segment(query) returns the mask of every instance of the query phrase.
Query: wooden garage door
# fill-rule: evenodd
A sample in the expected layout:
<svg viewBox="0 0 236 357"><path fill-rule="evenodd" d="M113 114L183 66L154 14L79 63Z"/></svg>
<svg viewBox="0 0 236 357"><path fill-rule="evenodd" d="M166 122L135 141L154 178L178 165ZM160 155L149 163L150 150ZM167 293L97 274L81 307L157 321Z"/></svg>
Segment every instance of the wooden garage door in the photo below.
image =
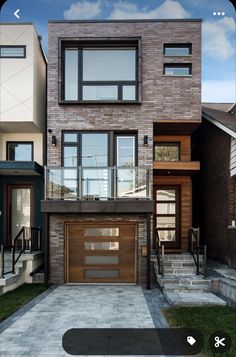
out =
<svg viewBox="0 0 236 357"><path fill-rule="evenodd" d="M131 222L113 223L106 222L97 224L91 223L81 224L82 223L66 223L65 230L66 237L65 242L65 281L69 283L75 283L79 282L84 283L109 282L113 283L116 282L132 283L136 282L136 270L135 266L136 256L136 224Z"/></svg>

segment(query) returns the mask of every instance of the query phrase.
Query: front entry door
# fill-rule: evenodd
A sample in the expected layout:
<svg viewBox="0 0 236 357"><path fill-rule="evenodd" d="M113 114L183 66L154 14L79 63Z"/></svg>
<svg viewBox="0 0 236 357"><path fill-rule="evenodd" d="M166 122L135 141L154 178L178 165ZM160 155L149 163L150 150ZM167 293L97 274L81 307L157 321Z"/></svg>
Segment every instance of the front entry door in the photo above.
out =
<svg viewBox="0 0 236 357"><path fill-rule="evenodd" d="M21 184L10 184L7 188L7 225L6 229L7 233L6 238L7 236L7 244L10 245L12 244L12 241L16 236L23 226L28 227L32 226L32 221L33 215L32 217L33 201L33 185Z"/></svg>
<svg viewBox="0 0 236 357"><path fill-rule="evenodd" d="M180 210L179 206L180 200L180 190L179 186L156 186L154 192L155 206L155 218L156 224L155 226L158 232L159 238L166 248L179 248L180 234L180 216L179 212Z"/></svg>

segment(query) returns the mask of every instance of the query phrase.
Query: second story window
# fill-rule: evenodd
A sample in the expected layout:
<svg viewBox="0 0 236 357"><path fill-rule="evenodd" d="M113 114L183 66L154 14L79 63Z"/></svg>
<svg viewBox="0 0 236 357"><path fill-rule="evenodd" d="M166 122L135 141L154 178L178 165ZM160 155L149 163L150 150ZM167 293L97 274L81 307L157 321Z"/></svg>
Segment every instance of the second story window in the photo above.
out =
<svg viewBox="0 0 236 357"><path fill-rule="evenodd" d="M33 143L31 142L7 142L7 160L12 161L33 161Z"/></svg>
<svg viewBox="0 0 236 357"><path fill-rule="evenodd" d="M180 159L180 144L178 143L167 143L161 142L163 143L155 143L154 150L154 160L157 161L179 161Z"/></svg>
<svg viewBox="0 0 236 357"><path fill-rule="evenodd" d="M26 56L26 46L0 46L0 58L25 58Z"/></svg>
<svg viewBox="0 0 236 357"><path fill-rule="evenodd" d="M137 48L136 46L111 46L107 47L101 46L88 46L70 46L64 48L64 82L62 86L62 98L64 101L81 102L113 102L138 101Z"/></svg>

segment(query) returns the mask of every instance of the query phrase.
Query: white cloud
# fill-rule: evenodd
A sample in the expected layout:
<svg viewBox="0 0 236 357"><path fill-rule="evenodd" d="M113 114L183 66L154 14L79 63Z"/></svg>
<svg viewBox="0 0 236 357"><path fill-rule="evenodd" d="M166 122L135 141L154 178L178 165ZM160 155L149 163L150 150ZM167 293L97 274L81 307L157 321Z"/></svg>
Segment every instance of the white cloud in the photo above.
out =
<svg viewBox="0 0 236 357"><path fill-rule="evenodd" d="M114 7L110 15L110 19L149 19L160 18L158 19L173 18L177 19L186 18L190 18L190 13L186 11L178 1L172 0L166 0L163 4L153 9L145 7L141 8L143 9L138 8L137 4L131 3L127 1L120 1L114 4Z"/></svg>
<svg viewBox="0 0 236 357"><path fill-rule="evenodd" d="M234 54L235 50L233 43L230 42L230 36L235 33L235 23L233 17L225 17L215 21L209 21L203 22L202 26L203 38L203 54L210 57L217 58L224 60L228 59L230 57Z"/></svg>
<svg viewBox="0 0 236 357"><path fill-rule="evenodd" d="M81 0L76 3L72 3L69 9L64 11L64 18L67 20L88 19L94 18L94 17L98 16L101 12L101 1L99 0L95 2L85 1L87 0Z"/></svg>
<svg viewBox="0 0 236 357"><path fill-rule="evenodd" d="M235 82L234 80L229 80L223 81L219 80L203 80L202 85L202 102L211 102L228 103L235 102L236 93Z"/></svg>

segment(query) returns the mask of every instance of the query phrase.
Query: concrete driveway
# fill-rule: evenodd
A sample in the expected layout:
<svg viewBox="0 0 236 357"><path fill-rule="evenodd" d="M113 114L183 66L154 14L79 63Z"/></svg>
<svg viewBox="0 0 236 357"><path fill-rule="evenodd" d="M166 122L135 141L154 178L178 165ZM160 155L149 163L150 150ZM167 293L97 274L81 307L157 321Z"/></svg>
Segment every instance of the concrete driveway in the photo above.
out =
<svg viewBox="0 0 236 357"><path fill-rule="evenodd" d="M62 349L62 337L65 331L72 328L112 328L110 327L119 328L123 327L130 328L149 328L156 327L149 310L142 288L138 286L86 286L60 286L40 298L38 302L29 308L11 321L11 319L0 327L0 355L4 357L11 356L28 356L32 357L37 356L57 357L66 356L70 356ZM10 324L7 328L5 324Z"/></svg>

